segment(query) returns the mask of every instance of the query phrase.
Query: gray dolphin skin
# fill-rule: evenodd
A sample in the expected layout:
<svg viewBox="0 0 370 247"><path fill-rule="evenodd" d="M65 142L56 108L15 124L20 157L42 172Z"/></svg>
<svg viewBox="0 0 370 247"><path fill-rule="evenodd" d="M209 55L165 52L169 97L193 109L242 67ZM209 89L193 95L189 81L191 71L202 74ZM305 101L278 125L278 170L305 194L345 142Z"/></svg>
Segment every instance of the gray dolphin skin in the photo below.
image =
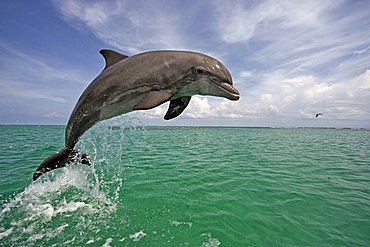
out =
<svg viewBox="0 0 370 247"><path fill-rule="evenodd" d="M62 167L69 163L78 161L84 164L90 164L86 154L82 154L74 148L80 137L97 122L133 111L152 109L170 100L169 108L163 119L172 119L180 115L188 105L192 95L207 95L226 98L230 100L238 100L240 96L238 91L234 88L231 75L227 68L216 59L201 53L186 51L154 51L138 54L130 57L111 50L100 50L107 64L104 69L91 83L82 94L74 108L67 125L65 136L65 146L59 151L45 159L39 166L33 176L33 181L45 173L54 169Z"/></svg>

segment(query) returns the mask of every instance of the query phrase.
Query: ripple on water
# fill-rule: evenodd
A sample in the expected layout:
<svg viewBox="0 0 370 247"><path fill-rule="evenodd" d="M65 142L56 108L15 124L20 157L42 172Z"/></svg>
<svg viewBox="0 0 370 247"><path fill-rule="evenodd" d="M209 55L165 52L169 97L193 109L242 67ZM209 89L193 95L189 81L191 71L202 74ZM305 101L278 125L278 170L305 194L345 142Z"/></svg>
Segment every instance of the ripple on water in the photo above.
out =
<svg viewBox="0 0 370 247"><path fill-rule="evenodd" d="M322 130L243 129L195 128L152 128L129 131L124 129L112 130L101 125L86 136L78 148L87 151L95 167L71 166L28 186L5 204L0 215L0 232L1 242L6 244L13 240L20 245L31 245L60 243L65 246L71 245L142 246L295 246L300 245L369 246L370 198L369 179L370 136L368 132ZM14 151L5 150L7 164L15 166L13 172L19 174L19 178L9 175L0 174L5 180L13 178L19 188L21 179L29 179L35 167L26 168L22 174L22 165L17 165ZM47 145L59 148L59 140ZM45 152L42 144L36 149ZM32 160L39 156L34 154Z"/></svg>

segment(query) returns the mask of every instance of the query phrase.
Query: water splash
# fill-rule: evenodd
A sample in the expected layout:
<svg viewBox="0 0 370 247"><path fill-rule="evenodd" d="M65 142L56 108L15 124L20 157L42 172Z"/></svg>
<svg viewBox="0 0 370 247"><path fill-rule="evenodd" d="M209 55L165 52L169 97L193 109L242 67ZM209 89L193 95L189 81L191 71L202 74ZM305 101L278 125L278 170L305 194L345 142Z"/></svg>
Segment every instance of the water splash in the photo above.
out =
<svg viewBox="0 0 370 247"><path fill-rule="evenodd" d="M79 142L77 148L88 154L92 163L91 167L78 164L73 164L46 174L26 188L3 206L0 212L0 231L1 245L16 243L21 246L33 246L39 243L55 243L59 234L63 233L65 239L70 236L69 240L60 244L66 246L72 243L77 244L102 240L98 234L104 234L101 229L109 228L109 219L114 216L120 197L120 191L123 185L124 163L125 142L128 135L137 129L133 124L135 120L124 117L119 117L111 120L101 122L88 131ZM104 245L109 247L112 239L108 238ZM75 238L76 233L81 236Z"/></svg>

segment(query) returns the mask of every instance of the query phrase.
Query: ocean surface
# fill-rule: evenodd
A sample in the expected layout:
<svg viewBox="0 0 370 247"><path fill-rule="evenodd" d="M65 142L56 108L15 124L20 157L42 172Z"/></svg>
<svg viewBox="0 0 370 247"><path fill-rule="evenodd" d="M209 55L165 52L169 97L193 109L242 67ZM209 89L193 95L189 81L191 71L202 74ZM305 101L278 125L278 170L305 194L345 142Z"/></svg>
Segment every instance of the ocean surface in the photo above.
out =
<svg viewBox="0 0 370 247"><path fill-rule="evenodd" d="M213 128L201 127L135 127L125 120L103 122L87 132L77 146L89 155L93 165L72 164L65 168L56 170L32 183L32 175L42 160L63 146L65 126L0 126L0 246L214 246L370 246L370 130L332 129Z"/></svg>

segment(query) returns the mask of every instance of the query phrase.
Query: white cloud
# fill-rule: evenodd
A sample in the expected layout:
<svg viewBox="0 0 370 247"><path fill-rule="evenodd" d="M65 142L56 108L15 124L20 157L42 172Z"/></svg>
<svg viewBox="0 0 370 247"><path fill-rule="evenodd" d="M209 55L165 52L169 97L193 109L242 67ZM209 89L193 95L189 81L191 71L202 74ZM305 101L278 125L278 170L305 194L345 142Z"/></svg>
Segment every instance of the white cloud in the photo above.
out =
<svg viewBox="0 0 370 247"><path fill-rule="evenodd" d="M362 54L370 50L370 46L367 47L363 49L354 51L353 54Z"/></svg>
<svg viewBox="0 0 370 247"><path fill-rule="evenodd" d="M113 9L113 13L112 14L112 9L107 6L106 3L102 2L98 3L98 2L93 3L89 6L82 6L72 1L66 1L66 13L70 15L70 17L79 16L80 14L80 18L83 22L84 20L88 26L93 28L94 27L98 27L104 25L108 22L109 16L111 14L115 15L117 10L118 9Z"/></svg>
<svg viewBox="0 0 370 247"><path fill-rule="evenodd" d="M347 118L366 119L370 119L370 70L367 70L365 73L354 79L342 81L332 84L322 81L317 77L311 76L307 76L285 77L283 71L276 71L267 75L262 79L262 83L252 89L243 96L239 102L233 102L225 100L220 104L211 105L218 116L229 117L232 115L244 118L258 118L262 119L267 117L276 116L296 118L313 118L316 112L323 112L326 119L343 119Z"/></svg>
<svg viewBox="0 0 370 247"><path fill-rule="evenodd" d="M69 0L55 3L68 21L73 24L77 23L87 28L105 43L131 53L153 49L197 49L202 47L204 52L231 60L234 54L230 54L215 44L214 36L191 36L198 29L218 33L220 39L225 42L225 46L236 43L247 44L252 39L259 44L253 49L247 46L238 51L239 55L245 53L245 60L238 66L242 67L245 62L251 63L256 62L274 69L282 68L297 72L312 71L316 74L323 70L332 70L336 67L327 64L340 62L345 65L356 60L359 69L336 71L337 77L357 75L368 68L364 59L347 57L352 54L358 55L365 53L364 44L368 45L370 41L370 32L366 29L353 29L352 26L359 25L367 20L369 14L362 8L354 14L343 13L344 1L324 0L298 2L291 0L276 1L270 0L251 2L235 1L231 4L224 1L211 1L206 4L208 12L202 15L202 19L190 19L188 15L197 16L193 13L202 12L197 4L192 8L184 8L161 1L142 3L125 2L120 0L112 1L81 1ZM208 29L202 27L208 23ZM194 26L190 30L187 26Z"/></svg>
<svg viewBox="0 0 370 247"><path fill-rule="evenodd" d="M215 109L212 109L208 102L208 98L202 98L197 96L193 96L190 102L188 107L184 113L185 116L192 118L208 118L216 116L216 114Z"/></svg>
<svg viewBox="0 0 370 247"><path fill-rule="evenodd" d="M74 69L66 68L56 68L52 66L40 59L27 53L18 51L9 45L0 42L0 47L5 51L6 59L1 61L2 65L0 69L0 97L5 98L11 101L25 101L35 105L38 103L31 100L46 100L50 102L69 104L68 101L74 93L73 88L66 88L66 85L76 83L77 87L83 87L86 82L88 77L81 72Z"/></svg>
<svg viewBox="0 0 370 247"><path fill-rule="evenodd" d="M298 2L294 1L268 1L245 2L237 1L232 4L225 2L217 1L218 18L218 31L220 39L227 43L238 45L238 54L245 54L245 60L239 64L247 65L247 70L241 65L236 80L236 84L240 89L242 96L239 103L224 101L219 107L215 106L220 114L236 115L242 118L267 118L275 116L298 118L312 118L317 111L326 111L325 118L334 119L348 118L369 119L370 99L370 94L367 88L370 80L368 75L370 56L368 52L368 45L370 41L370 30L362 27L370 25L369 18L368 5L364 2L356 6L356 12L343 5L344 1L327 0Z"/></svg>
<svg viewBox="0 0 370 247"><path fill-rule="evenodd" d="M258 1L235 1L231 4L224 1L214 1L207 3L207 12L199 19L187 19L187 12L169 7L163 2L140 4L120 1L98 2L69 0L62 2L56 2L64 16L69 22L86 27L101 40L120 49L134 53L144 50L161 48L176 49L195 47L200 43L207 43L210 54L219 54L232 64L231 68L237 85L241 92L241 100L237 102L199 97L193 97L190 104L181 117L191 118L250 118L259 119L276 117L311 118L318 111L324 112L325 118L335 119L348 117L362 119L369 119L369 68L370 53L368 52L370 40L369 30L363 27L369 24L369 14L363 3L357 5L356 11L347 9L343 1L328 0L306 1L272 0ZM208 24L206 35L197 37L189 35L188 25L196 29ZM148 117L163 117L166 111L165 105L143 113ZM217 39L209 34L218 34ZM194 12L200 11L194 7Z"/></svg>
<svg viewBox="0 0 370 247"><path fill-rule="evenodd" d="M213 117L217 116L215 109L212 109L209 103L207 98L202 98L198 96L193 96L188 106L185 110L180 116L184 118L192 118L197 119ZM145 118L163 118L168 108L168 103L165 104L147 111L141 111L139 114Z"/></svg>
<svg viewBox="0 0 370 247"><path fill-rule="evenodd" d="M246 41L254 36L257 28L260 25L265 21L276 18L281 10L276 4L269 4L264 2L259 4L253 8L247 8L244 6L245 2L240 1L236 1L232 3L223 1L214 2L216 9L218 30L219 34L224 41L228 43L234 43Z"/></svg>
<svg viewBox="0 0 370 247"><path fill-rule="evenodd" d="M355 81L356 84L358 84L358 89L360 90L364 90L366 91L370 90L370 69L363 74L358 77ZM363 92L365 91L361 91Z"/></svg>
<svg viewBox="0 0 370 247"><path fill-rule="evenodd" d="M361 67L362 71L350 69L354 72L362 72L369 67L368 63L358 58L350 57L351 54L367 54L366 59L370 60L370 54L367 53L367 47L370 42L370 31L363 26L370 25L368 9L369 5L365 3L355 12L345 11L348 7L343 5L344 1L327 0L309 1L294 1L286 0L280 1L266 0L253 2L237 1L231 3L223 1L215 1L217 17L217 31L221 40L227 43L245 44L253 43L252 50L246 45L238 53L245 53L245 58L249 63L256 62L275 69L282 68L297 72L306 71L312 71L317 74L324 70L331 71L336 63L353 63L353 59L357 59L357 69ZM352 76L355 74L350 74L344 71L335 71L338 75L343 74Z"/></svg>
<svg viewBox="0 0 370 247"><path fill-rule="evenodd" d="M159 106L149 110L141 111L140 110L140 115L144 118L163 118L166 112L167 106L169 104L165 104L160 106Z"/></svg>
<svg viewBox="0 0 370 247"><path fill-rule="evenodd" d="M251 77L255 74L255 71L245 70L243 72L242 70L239 74L239 78L241 79Z"/></svg>
<svg viewBox="0 0 370 247"><path fill-rule="evenodd" d="M222 39L229 43L245 42L252 38L270 39L278 31L290 31L287 29L297 28L298 29L316 28L322 26L326 21L325 16L325 12L331 10L341 3L341 1L326 0L322 1L307 1L303 2L291 1L280 1L266 0L264 1L249 2L241 1L234 1L231 5L229 2L221 1L214 2L217 14L218 26L218 31ZM268 35L265 37L258 37L261 35ZM284 34L286 35L290 36L289 32Z"/></svg>
<svg viewBox="0 0 370 247"><path fill-rule="evenodd" d="M43 117L50 118L66 118L67 116L63 114L59 114L55 112L53 112L51 113L42 115Z"/></svg>
<svg viewBox="0 0 370 247"><path fill-rule="evenodd" d="M5 97L9 97L11 98L15 97L18 99L29 99L46 100L59 103L65 103L66 101L63 97L57 96L54 92L50 92L50 90L40 89L36 86L34 86L20 82L0 80L0 95L5 98Z"/></svg>
<svg viewBox="0 0 370 247"><path fill-rule="evenodd" d="M63 2L57 1L55 2L66 19L70 21L75 21L87 27L100 39L108 44L116 47L122 50L134 53L148 49L159 48L165 49L182 48L185 46L184 41L187 36L182 36L181 27L182 23L180 23L179 18L168 9L165 4L148 2L142 5L116 0L117 1L82 1L68 0Z"/></svg>
<svg viewBox="0 0 370 247"><path fill-rule="evenodd" d="M13 48L6 44L0 43L0 47L7 51L11 55L3 62L6 67L2 72L0 78L2 81L6 80L10 80L14 78L19 78L19 71L22 70L22 77L28 80L46 81L57 80L67 81L79 83L84 83L88 81L88 77L81 72L73 69L68 68L55 68L49 65L45 62L24 52L21 52Z"/></svg>

